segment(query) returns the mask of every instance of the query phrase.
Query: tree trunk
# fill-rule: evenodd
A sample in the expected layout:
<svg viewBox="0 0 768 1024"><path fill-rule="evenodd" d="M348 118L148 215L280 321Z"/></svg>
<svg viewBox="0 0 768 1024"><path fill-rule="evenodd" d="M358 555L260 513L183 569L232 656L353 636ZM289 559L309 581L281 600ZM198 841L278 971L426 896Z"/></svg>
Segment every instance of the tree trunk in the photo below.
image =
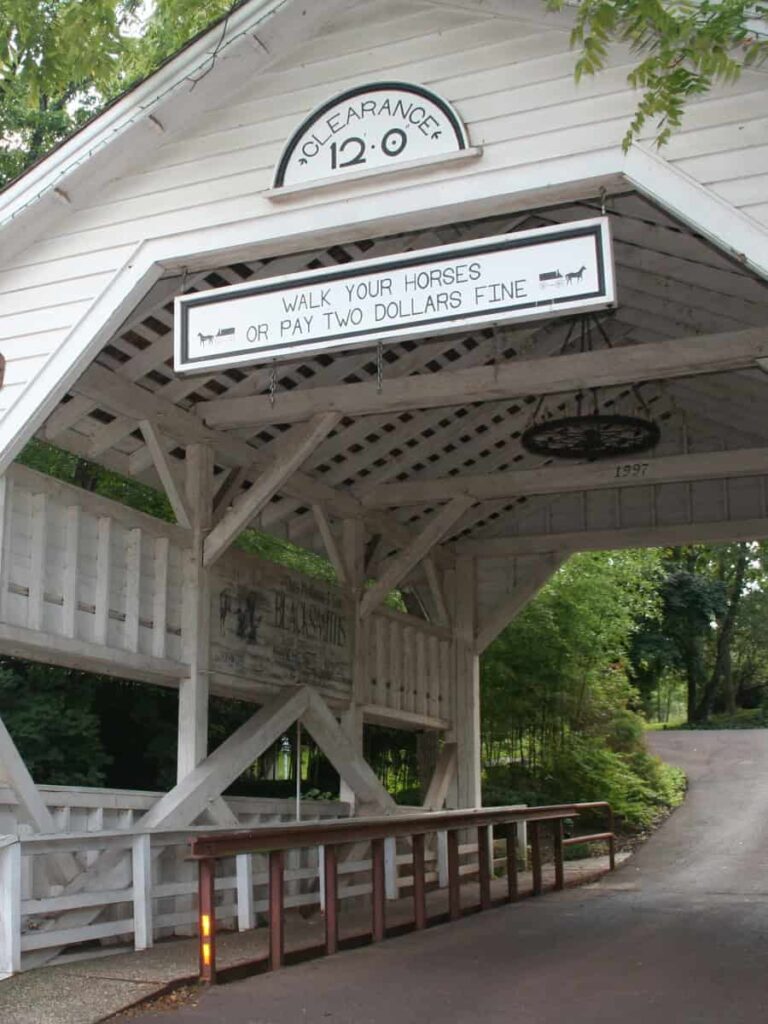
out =
<svg viewBox="0 0 768 1024"><path fill-rule="evenodd" d="M718 621L719 631L718 635L715 662L697 709L697 721L706 721L712 710L721 682L724 689L729 712L735 711L735 696L733 690L731 675L731 646L747 568L749 552L746 543L741 543L735 568L734 577L724 615Z"/></svg>

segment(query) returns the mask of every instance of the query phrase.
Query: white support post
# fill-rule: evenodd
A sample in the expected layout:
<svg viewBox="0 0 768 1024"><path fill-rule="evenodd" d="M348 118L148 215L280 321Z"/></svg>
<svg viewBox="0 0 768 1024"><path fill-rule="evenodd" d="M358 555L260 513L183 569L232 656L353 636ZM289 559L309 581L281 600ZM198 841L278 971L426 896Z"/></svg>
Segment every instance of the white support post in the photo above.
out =
<svg viewBox="0 0 768 1024"><path fill-rule="evenodd" d="M145 833L135 836L132 843L133 914L134 918L134 946L136 950L150 949L153 944L152 868L151 841L150 835Z"/></svg>
<svg viewBox="0 0 768 1024"><path fill-rule="evenodd" d="M476 594L476 566L473 558L459 558L453 573L453 607L452 612L455 692L453 718L455 738L457 746L457 770L455 792L455 807L481 807L480 715L479 702L479 659L475 649Z"/></svg>
<svg viewBox="0 0 768 1024"><path fill-rule="evenodd" d="M21 844L13 837L4 837L0 846L0 978L7 977L19 971L21 966Z"/></svg>
<svg viewBox="0 0 768 1024"><path fill-rule="evenodd" d="M212 508L213 454L209 447L194 443L186 448L186 496L192 524L192 533L186 582L185 632L190 666L189 677L180 681L178 723L177 780L181 782L207 755L209 675L210 603L209 573L203 563L204 542L211 523Z"/></svg>
<svg viewBox="0 0 768 1024"><path fill-rule="evenodd" d="M325 867L325 847L322 845L317 848L318 854L318 862L317 866L318 872L319 898L319 908L321 913L325 913L326 902Z"/></svg>
<svg viewBox="0 0 768 1024"><path fill-rule="evenodd" d="M76 637L78 604L77 585L79 549L80 515L80 506L68 506L66 515L65 568L63 584L63 596L62 627L65 636L72 638Z"/></svg>
<svg viewBox="0 0 768 1024"><path fill-rule="evenodd" d="M253 859L252 854L238 854L235 859L236 869L237 913L238 930L242 932L254 929L256 925L256 920L254 896L253 869Z"/></svg>
<svg viewBox="0 0 768 1024"><path fill-rule="evenodd" d="M361 707L364 702L364 694L368 679L368 659L367 624L360 618L360 602L362 597L365 577L365 527L361 520L347 519L342 523L342 556L346 581L353 591L355 616L353 631L353 671L351 705L340 717L341 728L349 742L357 753L362 755L363 745L363 717ZM342 778L340 786L340 801L350 804L350 814L354 815L356 811L356 794Z"/></svg>

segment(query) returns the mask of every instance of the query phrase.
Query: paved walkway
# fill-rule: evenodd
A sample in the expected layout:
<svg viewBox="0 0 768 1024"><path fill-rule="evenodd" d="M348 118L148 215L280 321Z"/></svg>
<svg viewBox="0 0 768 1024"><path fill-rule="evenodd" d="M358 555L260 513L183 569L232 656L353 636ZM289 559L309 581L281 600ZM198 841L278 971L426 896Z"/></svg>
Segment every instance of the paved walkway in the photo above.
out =
<svg viewBox="0 0 768 1024"><path fill-rule="evenodd" d="M768 731L673 733L653 734L651 742L661 756L686 768L692 783L689 798L652 840L618 872L595 885L509 906L444 926L211 990L193 1007L135 1018L137 1024L434 1024L563 1024L703 1024L755 1024L768 1012Z"/></svg>

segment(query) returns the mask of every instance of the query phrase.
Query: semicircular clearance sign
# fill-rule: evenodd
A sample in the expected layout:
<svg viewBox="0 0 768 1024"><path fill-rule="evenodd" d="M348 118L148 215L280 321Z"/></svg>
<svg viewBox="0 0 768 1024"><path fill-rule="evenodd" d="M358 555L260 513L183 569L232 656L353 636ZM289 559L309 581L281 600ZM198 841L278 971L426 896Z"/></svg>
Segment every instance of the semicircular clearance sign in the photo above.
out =
<svg viewBox="0 0 768 1024"><path fill-rule="evenodd" d="M383 82L354 88L332 99L317 109L302 123L286 145L275 172L274 188L294 186L365 170L388 169L403 163L446 155L469 147L466 132L458 115L447 102L426 88L405 83Z"/></svg>

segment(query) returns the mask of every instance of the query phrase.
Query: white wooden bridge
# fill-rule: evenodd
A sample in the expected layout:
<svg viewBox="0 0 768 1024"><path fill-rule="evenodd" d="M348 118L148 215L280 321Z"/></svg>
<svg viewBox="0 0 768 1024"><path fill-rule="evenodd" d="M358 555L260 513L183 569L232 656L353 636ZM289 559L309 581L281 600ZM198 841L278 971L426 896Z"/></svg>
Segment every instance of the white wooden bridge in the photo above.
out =
<svg viewBox="0 0 768 1024"><path fill-rule="evenodd" d="M397 810L361 754L363 727L386 724L439 736L426 806L472 807L480 805L479 655L572 551L768 537L768 328L768 127L765 72L756 70L692 103L682 130L660 155L648 139L623 152L620 143L637 99L625 80L634 58L617 46L603 75L574 85L568 14L550 15L534 0L326 0L307 9L293 0L249 0L27 172L0 195L0 347L7 369L0 395L0 652L179 689L178 783L165 795L36 786L5 729L1 729L0 972L9 974L91 941L150 943L158 936L190 929L195 917L193 876L178 851L191 828L253 824L293 816L292 804L221 797L233 780L298 719L341 774L340 802L305 805L301 814L319 817ZM174 297L315 271L542 227L563 227L604 215L610 224L617 304L588 328L588 345L569 342L572 317L445 330L376 347L334 350L272 365L243 365L180 377L173 365ZM374 81L414 83L451 102L469 143L455 152L274 189L273 170L294 127L334 96ZM659 426L661 441L642 458L562 465L526 452L519 438L536 418L576 415L584 408L649 417ZM33 435L165 493L176 516L173 525L26 469L13 461ZM311 580L230 546L249 525L327 556L337 582ZM221 877L223 915L249 927L263 897L262 867L245 858ZM207 701L211 693L253 702L254 717L212 754L207 751ZM293 903L317 899L317 865L310 851L288 871ZM406 596L407 614L386 609L384 599L396 587Z"/></svg>

